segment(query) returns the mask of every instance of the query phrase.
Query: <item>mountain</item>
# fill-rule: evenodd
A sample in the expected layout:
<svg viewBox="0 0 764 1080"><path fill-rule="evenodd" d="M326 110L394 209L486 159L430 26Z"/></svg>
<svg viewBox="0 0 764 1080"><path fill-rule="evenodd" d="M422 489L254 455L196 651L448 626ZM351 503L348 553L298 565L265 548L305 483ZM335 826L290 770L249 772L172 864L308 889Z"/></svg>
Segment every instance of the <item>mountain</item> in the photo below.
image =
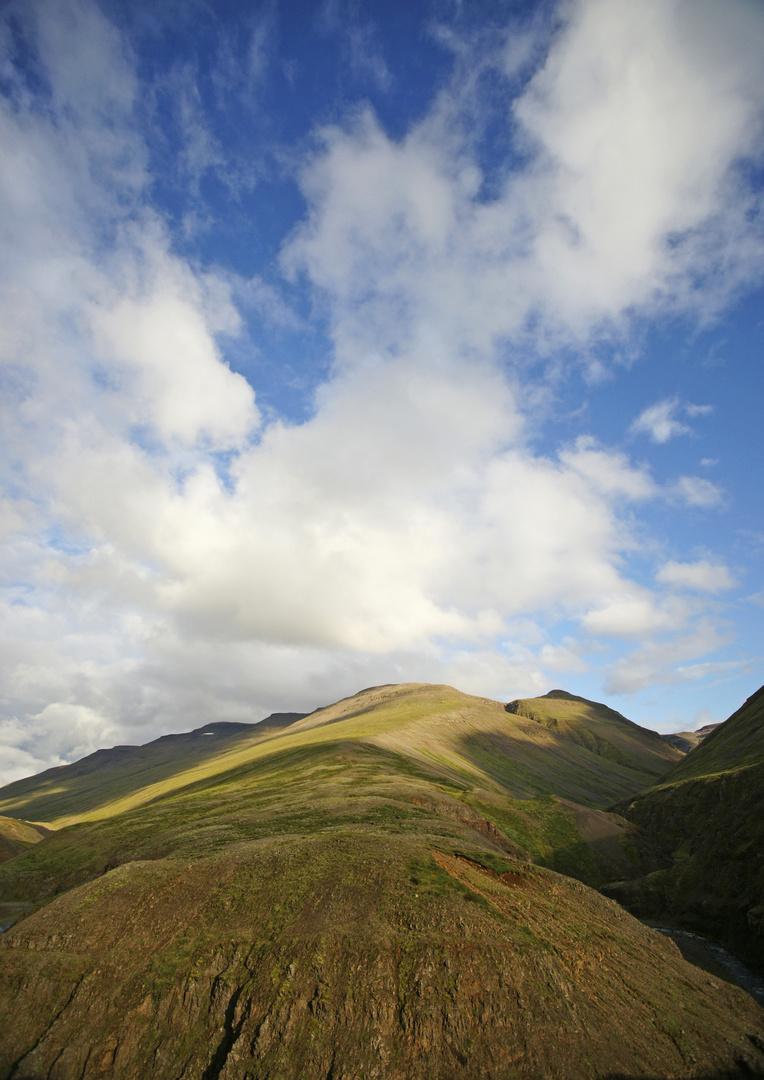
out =
<svg viewBox="0 0 764 1080"><path fill-rule="evenodd" d="M665 781L674 783L681 780L735 771L750 765L758 765L764 762L764 687L760 687L724 724L719 725L695 750L676 765Z"/></svg>
<svg viewBox="0 0 764 1080"><path fill-rule="evenodd" d="M259 759L281 746L312 745L348 738L381 747L448 776L452 782L527 798L551 792L586 805L601 807L636 792L668 770L681 757L658 737L602 706L571 697L530 699L508 705L463 694L451 687L403 683L396 686L373 687L311 714L279 714L258 724L208 724L184 735L168 735L144 746L103 749L72 765L60 767L0 788L0 812L56 826L111 816L171 790ZM539 715L553 703L561 720L539 723ZM274 743L274 730L285 741Z"/></svg>
<svg viewBox="0 0 764 1080"><path fill-rule="evenodd" d="M667 745L661 736L630 721L604 704L596 703L560 690L553 690L541 697L511 701L505 708L512 713L534 720L548 729L610 762L620 765L638 775L641 786L654 782L680 759L674 748Z"/></svg>
<svg viewBox="0 0 764 1080"><path fill-rule="evenodd" d="M79 819L87 812L97 810L106 798L113 800L162 782L180 772L185 773L219 756L222 749L231 750L243 741L256 740L276 729L284 728L307 714L300 713L276 713L255 724L217 722L204 725L188 733L166 735L142 746L121 745L108 749L102 749L70 765L55 767L34 776L21 779L0 788L0 809L12 814L25 810L31 818L60 826Z"/></svg>
<svg viewBox="0 0 764 1080"><path fill-rule="evenodd" d="M720 725L717 723L713 723L704 726L694 731L686 731L662 735L662 738L671 745L685 754L688 753L699 745L701 741L705 738Z"/></svg>
<svg viewBox="0 0 764 1080"><path fill-rule="evenodd" d="M445 687L408 684L369 689L283 727L235 733L189 763L187 744L177 741L179 767L133 771L134 792L116 763L100 802L93 795L93 763L64 777L60 816L74 821L0 867L0 894L6 903L29 904L26 915L0 937L0 1078L231 1080L340 1080L364 1076L390 1080L506 1080L764 1076L763 1013L746 994L687 964L672 943L584 884L549 868L569 861L580 875L594 860L582 832L597 834L620 821L593 806L604 789L636 785L633 763L614 762L581 744L585 723L571 738L499 704ZM20 804L53 795L47 780L11 794ZM572 787L589 796L587 807L565 793Z"/></svg>
<svg viewBox="0 0 764 1080"><path fill-rule="evenodd" d="M668 920L707 933L729 943L752 965L764 971L764 686L665 775L660 784L612 808L639 827L633 840L663 854L663 867L641 878L609 886L605 891L642 916Z"/></svg>
<svg viewBox="0 0 764 1080"><path fill-rule="evenodd" d="M40 842L50 831L39 825L9 817L0 817L0 863L8 860L25 851L32 845Z"/></svg>

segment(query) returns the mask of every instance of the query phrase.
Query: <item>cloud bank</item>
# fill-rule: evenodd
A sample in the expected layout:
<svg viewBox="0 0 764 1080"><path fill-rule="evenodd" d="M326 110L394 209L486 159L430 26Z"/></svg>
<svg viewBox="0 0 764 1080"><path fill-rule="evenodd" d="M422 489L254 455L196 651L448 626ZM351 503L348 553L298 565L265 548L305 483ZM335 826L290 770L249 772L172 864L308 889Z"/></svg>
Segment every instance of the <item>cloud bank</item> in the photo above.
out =
<svg viewBox="0 0 764 1080"><path fill-rule="evenodd" d="M683 677L724 639L705 600L735 585L719 558L655 560L654 580L631 565L651 552L638 515L646 505L707 510L724 504L721 490L705 478L683 474L661 483L647 466L588 435L543 453L533 439L545 407L537 388L564 364L585 365L593 342L623 338L636 321L671 309L707 319L758 274L763 242L743 164L761 150L763 11L748 2L584 0L561 7L561 22L539 64L506 108L503 124L521 150L489 184L475 130L482 97L470 70L516 80L512 28L497 46L465 41L451 80L402 138L391 138L369 105L350 108L340 124L319 128L295 170L305 211L280 249L280 271L328 320L333 360L305 422L261 413L253 384L227 364L226 346L244 331L239 305L248 289L289 325L289 309L272 289L184 255L154 203L138 62L128 41L93 3L10 4L0 45L7 93L2 104L0 311L3 421L5 583L0 617L5 780L116 741L139 740L214 718L256 719L274 708L312 708L372 682L426 678L497 696L544 692L551 673L586 670L619 641L640 641L608 656L604 677L615 694ZM659 444L686 431L677 398L645 409L633 426Z"/></svg>

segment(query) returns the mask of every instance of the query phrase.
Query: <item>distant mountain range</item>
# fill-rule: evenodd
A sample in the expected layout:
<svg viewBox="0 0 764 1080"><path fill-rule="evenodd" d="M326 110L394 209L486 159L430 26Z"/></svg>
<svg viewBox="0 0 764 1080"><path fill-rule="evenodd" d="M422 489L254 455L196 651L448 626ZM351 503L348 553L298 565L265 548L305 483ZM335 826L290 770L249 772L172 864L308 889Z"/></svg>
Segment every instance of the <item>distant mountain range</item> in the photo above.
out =
<svg viewBox="0 0 764 1080"><path fill-rule="evenodd" d="M764 1076L764 1012L743 992L686 963L670 941L642 925L598 888L639 910L666 905L698 922L693 905L702 856L696 834L714 837L717 868L757 840L737 802L754 799L748 778L764 768L761 711L755 700L687 753L607 707L560 691L506 705L442 686L408 684L374 687L309 714L278 714L257 725L211 724L138 747L118 747L0 788L0 924L13 922L0 941L0 1077L299 1080L376 1077L380 1080L509 1080ZM756 853L749 849L750 885L743 914L756 934ZM705 798L710 783L720 808ZM698 863L690 884L681 875Z"/></svg>
<svg viewBox="0 0 764 1080"><path fill-rule="evenodd" d="M663 739L685 754L696 748L700 743L705 738L720 725L717 722L703 726L695 731L685 731L677 733L662 735Z"/></svg>

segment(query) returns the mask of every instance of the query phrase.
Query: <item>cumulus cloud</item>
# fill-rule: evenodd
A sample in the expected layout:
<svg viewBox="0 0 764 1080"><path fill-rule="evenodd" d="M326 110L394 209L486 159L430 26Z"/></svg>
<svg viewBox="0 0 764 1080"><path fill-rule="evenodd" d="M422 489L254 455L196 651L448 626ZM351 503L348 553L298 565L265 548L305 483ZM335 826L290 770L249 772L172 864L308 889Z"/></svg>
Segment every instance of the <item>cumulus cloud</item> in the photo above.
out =
<svg viewBox="0 0 764 1080"><path fill-rule="evenodd" d="M632 305L670 298L671 303L709 302L695 287L703 273L693 272L693 260L702 254L705 269L716 244L720 255L744 229L745 210L737 211L730 165L751 150L762 99L755 58L764 26L764 13L752 4L676 3L589 0L568 7L569 21L515 110L547 157L539 195L546 198L543 222L537 225L533 249L541 290L575 327L597 318L617 317ZM738 250L743 274L752 271L751 250L745 243ZM697 228L708 225L701 240Z"/></svg>
<svg viewBox="0 0 764 1080"><path fill-rule="evenodd" d="M177 440L192 445L202 437L219 450L241 445L259 422L251 388L242 376L232 372L224 365L213 335L217 331L236 332L240 318L228 301L223 285L210 295L209 283L171 256L162 242L144 236L135 261L122 268L122 281L112 279L88 307L96 363L108 372L108 380L117 384L120 399L130 401L129 424L148 424L162 442Z"/></svg>
<svg viewBox="0 0 764 1080"><path fill-rule="evenodd" d="M528 162L488 195L469 128L475 97L458 77L441 91L427 116L395 140L367 106L319 134L299 173L307 213L283 247L280 265L328 315L334 361L307 420L261 419L252 386L226 364L221 340L241 331L240 307L249 305L275 326L295 326L289 307L257 276L246 282L182 258L151 200L148 154L134 115L139 84L129 48L95 5L38 1L23 18L45 100L5 54L12 89L1 108L0 208L5 236L0 272L7 498L0 508L10 571L0 630L6 713L0 736L13 751L12 771L58 762L111 740L134 739L215 717L254 720L275 708L310 708L371 682L421 677L499 695L544 692L546 671L581 671L588 663L566 629L562 643L539 643L557 621L572 621L590 637L644 636L648 643L612 671L613 693L665 680L723 640L713 627L687 635L699 604L636 583L628 558L642 543L634 514L668 491L624 454L587 437L542 454L530 440L522 356L595 339L666 303L696 312L719 288L713 272L723 252L730 286L750 273L761 251L755 227L737 243L742 204L735 162L754 149L752 131L762 96L758 66L763 17L742 2L729 5L585 0L564 7L565 21L509 118L521 129ZM676 562L658 571L660 585L712 592L728 587L719 565ZM684 476L668 488L669 499L700 510L721 505L721 490L704 478ZM197 179L218 151L195 126L191 89L183 99ZM660 442L683 429L671 398L643 429ZM538 53L525 47L512 72Z"/></svg>
<svg viewBox="0 0 764 1080"><path fill-rule="evenodd" d="M661 444L678 435L690 433L691 429L685 424L679 421L675 415L680 405L678 397L662 400L647 408L638 416L632 424L630 429L632 433L645 433L655 442Z"/></svg>
<svg viewBox="0 0 764 1080"><path fill-rule="evenodd" d="M684 661L708 655L720 647L727 638L709 619L699 619L690 632L678 634L671 639L661 638L648 641L614 663L608 672L605 687L607 692L615 694L634 694L650 686L671 685L697 680L721 670L728 670L740 668L742 661L711 661L688 664Z"/></svg>
<svg viewBox="0 0 764 1080"><path fill-rule="evenodd" d="M726 565L711 562L707 560L701 560L691 563L681 563L672 560L664 564L656 574L656 580L662 583L681 588L714 593L724 591L733 587L736 582Z"/></svg>
<svg viewBox="0 0 764 1080"><path fill-rule="evenodd" d="M677 396L661 400L643 410L630 426L630 434L646 434L655 443L662 444L679 435L689 434L693 431L688 425L680 421L675 414L681 410L690 418L711 414L713 405L682 404Z"/></svg>
<svg viewBox="0 0 764 1080"><path fill-rule="evenodd" d="M694 476L680 476L677 481L670 486L668 493L671 498L690 507L702 509L708 509L721 506L724 501L724 493L718 486L705 478Z"/></svg>
<svg viewBox="0 0 764 1080"><path fill-rule="evenodd" d="M361 110L348 126L324 128L319 149L301 175L312 213L283 254L289 272L305 271L333 304L339 360L350 362L370 349L428 348L434 339L471 355L520 336L531 326L542 341L578 342L624 321L636 309L674 304L699 312L708 308L721 279L709 274L718 258L725 260L724 286L754 273L762 240L733 177L737 160L754 149L751 137L763 102L756 52L749 43L764 35L761 13L741 2L728 21L717 4L701 4L589 0L568 6L568 20L513 111L536 154L526 172L510 173L494 199L479 198L484 177L470 152L471 109L477 108L469 80L442 93L433 112L398 141L386 135L369 109Z"/></svg>
<svg viewBox="0 0 764 1080"><path fill-rule="evenodd" d="M690 613L687 605L675 599L659 602L646 590L633 586L623 592L608 598L603 605L585 614L582 619L582 625L590 634L606 636L646 638L655 631L675 630L684 626Z"/></svg>

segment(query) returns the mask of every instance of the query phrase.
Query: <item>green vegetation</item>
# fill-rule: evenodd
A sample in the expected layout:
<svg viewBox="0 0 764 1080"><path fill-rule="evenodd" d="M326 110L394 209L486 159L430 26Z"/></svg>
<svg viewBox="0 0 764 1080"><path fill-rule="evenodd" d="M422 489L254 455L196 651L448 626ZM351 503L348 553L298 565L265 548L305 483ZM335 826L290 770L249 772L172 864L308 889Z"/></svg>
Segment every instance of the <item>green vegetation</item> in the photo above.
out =
<svg viewBox="0 0 764 1080"><path fill-rule="evenodd" d="M714 730L655 786L613 808L640 827L636 837L639 848L658 869L639 879L610 886L607 891L640 915L665 919L714 936L740 952L752 966L764 971L764 743L764 687L724 723Z"/></svg>
<svg viewBox="0 0 764 1080"><path fill-rule="evenodd" d="M715 723L704 726L694 731L685 731L661 736L664 740L684 754L688 753L695 748L719 725Z"/></svg>
<svg viewBox="0 0 764 1080"><path fill-rule="evenodd" d="M691 778L704 777L749 766L764 763L764 686L744 703L724 724L717 727L690 753L674 767L670 773L664 778L664 782L673 783Z"/></svg>
<svg viewBox="0 0 764 1080"><path fill-rule="evenodd" d="M415 896L445 897L450 893L459 894L469 901L487 906L487 899L466 886L463 882L451 875L435 862L434 857L430 856L425 859L414 859L410 865L410 881L416 891Z"/></svg>
<svg viewBox="0 0 764 1080"><path fill-rule="evenodd" d="M513 701L507 707L512 713L527 717L608 761L643 774L647 783L653 782L681 759L681 755L657 733L640 727L607 706L578 697L559 690L553 690L543 697Z"/></svg>
<svg viewBox="0 0 764 1080"><path fill-rule="evenodd" d="M657 737L609 710L603 721L601 707L575 699L573 710L568 699L531 699L535 709L559 709L562 718L557 726L524 715L524 708L508 711L501 703L462 694L450 687L408 684L398 687L375 687L281 727L225 725L236 730L205 738L203 728L186 736L166 737L144 747L100 751L81 762L12 784L0 791L0 811L55 827L113 817L171 794L246 774L268 761L278 771L292 754L294 761L327 745L335 749L344 741L353 753L384 750L396 755L398 772L409 768L463 790L479 787L521 798L552 792L588 805L602 806L636 793L667 769L680 756ZM589 725L594 733L588 741L582 733ZM601 753L606 741L613 753Z"/></svg>
<svg viewBox="0 0 764 1080"><path fill-rule="evenodd" d="M490 806L474 798L471 803L494 821L506 835L531 855L535 862L559 873L574 877L593 887L598 887L601 882L601 875L595 858L576 828L572 814L551 794L527 800L507 799L502 807Z"/></svg>
<svg viewBox="0 0 764 1080"><path fill-rule="evenodd" d="M467 1080L517 1075L518 1052L543 1076L564 1074L573 1080L622 1074L681 1075L688 1054L707 1071L742 1060L757 1068L764 1060L747 1036L759 1013L743 993L727 987L710 992L706 976L683 963L675 948L580 882L596 884L630 835L625 822L592 807L606 791L635 790L646 759L657 776L665 762L662 749L652 760L628 721L607 719L620 740L620 761L534 719L442 686L376 687L277 729L229 731L214 748L179 743L176 769L162 740L137 753L92 759L1 794L19 810L55 806L57 830L0 866L0 898L12 919L26 904L26 914L0 940L0 1077L199 1077L205 1080L325 1080L329 1076Z"/></svg>
<svg viewBox="0 0 764 1080"><path fill-rule="evenodd" d="M0 817L0 862L13 858L41 841L45 836L49 835L49 830L29 822L9 817Z"/></svg>

